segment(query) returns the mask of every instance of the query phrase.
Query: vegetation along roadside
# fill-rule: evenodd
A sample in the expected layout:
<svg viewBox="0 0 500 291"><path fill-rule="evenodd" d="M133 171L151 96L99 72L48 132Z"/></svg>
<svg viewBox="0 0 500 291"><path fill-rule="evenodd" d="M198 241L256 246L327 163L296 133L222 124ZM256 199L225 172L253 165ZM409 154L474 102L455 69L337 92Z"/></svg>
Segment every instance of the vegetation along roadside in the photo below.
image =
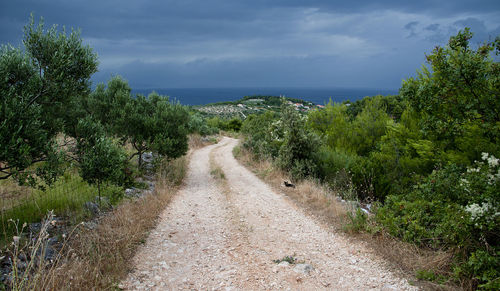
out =
<svg viewBox="0 0 500 291"><path fill-rule="evenodd" d="M436 48L426 57L429 68L424 66L417 76L404 81L398 95L368 97L356 102L330 103L324 108L303 114L284 101L279 112L268 111L248 116L242 124L241 132L244 137L240 151L249 150L253 155L246 160L272 161L273 167L291 177L293 184L312 179L320 181L343 199L364 206L371 214L367 214L361 209L347 215L347 229L371 234L382 243L397 247L386 254L411 270L419 279L430 281L429 286L459 286L465 289L483 289L498 290L500 286L500 237L500 129L500 92L499 88L500 66L492 56L500 54L500 36L493 43L484 43L473 49L469 43L472 33L467 29L450 38L448 45ZM300 199L310 206L316 203L306 192L298 191ZM424 255L407 261L420 263L403 263L412 254L413 249ZM327 198L318 208L327 213L327 206L334 198ZM256 167L264 176L273 175L266 167ZM390 236L408 244L393 243ZM280 185L284 181L274 181Z"/></svg>
<svg viewBox="0 0 500 291"><path fill-rule="evenodd" d="M242 135L242 145L234 151L241 160L253 165L258 174L275 185L287 184L286 193L301 205L350 233L357 233L382 254L426 283L427 287L500 290L500 94L499 38L473 47L469 42L473 34L467 28L451 38L446 46L436 48L426 57L427 63L415 77L404 80L397 96L373 96L354 102L330 103L322 108L306 102L270 96L246 97L236 102L199 108L186 107L154 92L148 95L132 95L127 81L117 75L91 89L90 78L97 70L97 53L83 44L78 31L60 31L55 27L45 29L42 20L36 25L33 16L25 29L23 48L2 45L0 52L0 165L2 280L6 289L111 289L126 272L129 260L182 180L185 172L187 148L217 141L212 136L222 131ZM214 167L213 175L223 179L221 172Z"/></svg>
<svg viewBox="0 0 500 291"><path fill-rule="evenodd" d="M90 87L90 76L97 71L97 56L90 47L83 45L78 30L67 33L54 27L45 29L42 19L37 25L32 17L26 26L22 49L6 45L0 48L0 153L1 241L2 253L0 257L2 288L15 290L50 289L111 289L128 270L130 260L137 246L145 240L148 231L154 226L156 218L175 192L185 173L188 146L195 147L214 140L200 137L200 133L206 135L203 121L197 124L191 109L157 94L132 96L128 82L116 75L106 84L100 84L92 91Z"/></svg>

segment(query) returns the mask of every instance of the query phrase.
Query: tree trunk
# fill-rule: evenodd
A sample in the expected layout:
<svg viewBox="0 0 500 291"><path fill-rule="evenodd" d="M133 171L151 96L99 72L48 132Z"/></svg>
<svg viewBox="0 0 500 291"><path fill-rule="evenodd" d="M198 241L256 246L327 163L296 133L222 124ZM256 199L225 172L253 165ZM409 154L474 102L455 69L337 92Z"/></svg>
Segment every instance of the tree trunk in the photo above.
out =
<svg viewBox="0 0 500 291"><path fill-rule="evenodd" d="M142 169L142 153L144 152L140 151L139 150L138 165L139 169Z"/></svg>

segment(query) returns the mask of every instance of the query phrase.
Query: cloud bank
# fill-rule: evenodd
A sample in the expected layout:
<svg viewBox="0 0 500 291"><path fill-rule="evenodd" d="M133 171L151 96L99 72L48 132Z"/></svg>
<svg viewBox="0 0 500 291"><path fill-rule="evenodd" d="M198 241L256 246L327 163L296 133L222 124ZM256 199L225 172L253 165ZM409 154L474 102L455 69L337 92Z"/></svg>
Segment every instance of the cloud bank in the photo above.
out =
<svg viewBox="0 0 500 291"><path fill-rule="evenodd" d="M227 87L278 86L399 88L401 80L414 74L424 61L424 55L437 45L444 45L450 36L467 26L475 33L474 43L490 40L500 33L500 3L496 1L417 1L410 3L402 1L304 1L292 0L264 1L222 0L204 1L198 0L170 1L89 1L74 3L70 1L20 1L0 3L0 42L20 45L23 25L27 23L30 12L34 12L36 18L43 16L47 25L56 24L80 28L84 39L99 54L100 70L94 77L94 82L105 82L113 74L121 74L136 88L201 87Z"/></svg>

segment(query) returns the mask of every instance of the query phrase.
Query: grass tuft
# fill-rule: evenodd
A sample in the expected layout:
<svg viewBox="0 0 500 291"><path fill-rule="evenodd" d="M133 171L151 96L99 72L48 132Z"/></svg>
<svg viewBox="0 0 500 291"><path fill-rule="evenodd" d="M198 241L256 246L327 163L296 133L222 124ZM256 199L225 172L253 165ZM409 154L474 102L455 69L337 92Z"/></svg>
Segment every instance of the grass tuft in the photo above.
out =
<svg viewBox="0 0 500 291"><path fill-rule="evenodd" d="M15 203L9 204L2 199L1 218L0 216L2 234L1 239L2 243L6 241L15 234L15 229L12 224L8 223L8 220L18 221L24 223L40 222L50 210L55 215L61 217L68 217L72 223L77 223L91 216L84 206L85 202L90 201L94 201L98 193L97 188L85 182L75 171L70 169L49 188L43 190L24 188L17 188L26 191ZM102 192L102 196L107 198L106 200L116 204L121 198L124 190L120 187L108 185L103 187Z"/></svg>
<svg viewBox="0 0 500 291"><path fill-rule="evenodd" d="M33 275L39 277L35 290L103 290L116 289L119 283L131 270L131 261L138 246L145 241L150 230L155 227L159 216L180 186L187 170L187 157L182 157L160 166L155 192L135 200L125 201L108 214L100 218L98 225L95 229L82 228L70 236L66 246L59 255L60 259L50 268L41 269Z"/></svg>

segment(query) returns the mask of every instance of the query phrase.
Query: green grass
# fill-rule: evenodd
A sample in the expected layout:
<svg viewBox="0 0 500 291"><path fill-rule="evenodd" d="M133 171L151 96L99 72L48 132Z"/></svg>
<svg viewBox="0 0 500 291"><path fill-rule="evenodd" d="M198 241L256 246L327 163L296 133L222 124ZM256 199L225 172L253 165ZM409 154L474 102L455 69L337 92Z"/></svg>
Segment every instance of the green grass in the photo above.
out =
<svg viewBox="0 0 500 291"><path fill-rule="evenodd" d="M215 168L211 170L210 174L216 179L218 179L222 180L226 178L224 173L222 169L219 167L215 167Z"/></svg>
<svg viewBox="0 0 500 291"><path fill-rule="evenodd" d="M97 188L88 184L74 171L68 171L50 187L43 191L33 189L30 194L21 198L13 207L4 209L1 213L1 232L2 240L4 241L15 233L15 225L8 220L19 221L19 225L25 223L39 222L47 215L48 211L53 210L55 215L61 217L69 217L71 223L77 223L90 215L83 205L88 201L94 201L96 196L98 196ZM102 196L107 198L113 204L120 200L123 192L120 187L112 186L104 186L102 192Z"/></svg>

